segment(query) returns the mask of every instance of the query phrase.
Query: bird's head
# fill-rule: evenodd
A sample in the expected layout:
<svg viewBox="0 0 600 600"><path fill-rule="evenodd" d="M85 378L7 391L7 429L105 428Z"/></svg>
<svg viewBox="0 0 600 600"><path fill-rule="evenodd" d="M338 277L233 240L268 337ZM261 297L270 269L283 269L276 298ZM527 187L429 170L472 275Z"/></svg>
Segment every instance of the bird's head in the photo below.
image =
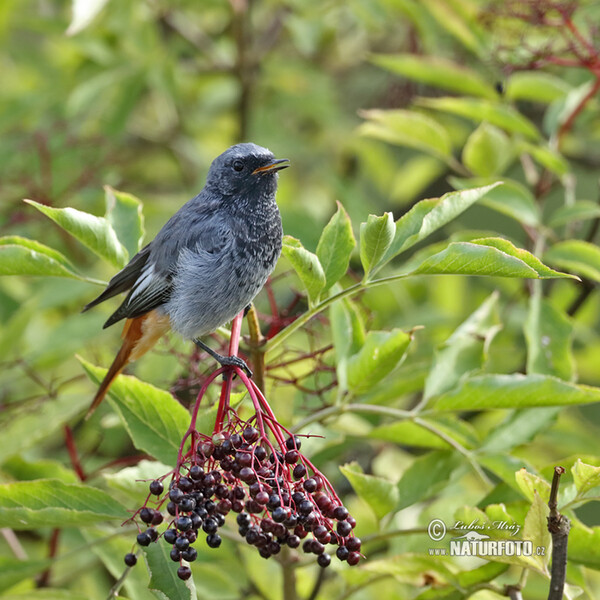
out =
<svg viewBox="0 0 600 600"><path fill-rule="evenodd" d="M252 143L242 143L231 147L215 159L210 167L207 179L207 186L227 196L270 195L275 193L277 182L277 172L289 166L289 159L275 159L274 154L267 149Z"/></svg>

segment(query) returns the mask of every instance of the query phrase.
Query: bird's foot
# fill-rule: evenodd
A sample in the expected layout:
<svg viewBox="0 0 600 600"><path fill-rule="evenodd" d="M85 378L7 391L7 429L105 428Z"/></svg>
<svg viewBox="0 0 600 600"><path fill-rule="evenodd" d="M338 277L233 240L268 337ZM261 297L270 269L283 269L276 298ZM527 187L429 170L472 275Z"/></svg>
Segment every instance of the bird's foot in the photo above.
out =
<svg viewBox="0 0 600 600"><path fill-rule="evenodd" d="M205 351L217 361L222 366L228 366L237 367L244 371L248 377L252 377L253 373L244 360L237 356L228 356L222 355L213 350L201 341L197 339L193 341L198 347Z"/></svg>

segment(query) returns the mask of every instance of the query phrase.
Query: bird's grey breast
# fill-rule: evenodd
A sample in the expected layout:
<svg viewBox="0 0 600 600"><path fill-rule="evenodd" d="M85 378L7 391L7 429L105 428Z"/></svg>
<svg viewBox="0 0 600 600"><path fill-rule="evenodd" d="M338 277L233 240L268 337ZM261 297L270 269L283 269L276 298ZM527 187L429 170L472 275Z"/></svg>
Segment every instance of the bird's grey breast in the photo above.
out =
<svg viewBox="0 0 600 600"><path fill-rule="evenodd" d="M218 237L222 243L213 243L209 252L202 243L188 244L180 250L173 274L173 292L165 308L175 329L186 338L196 338L213 331L229 321L249 304L260 290L275 266L281 250L282 229L278 210L274 200L271 205L239 214L231 212L220 222L217 233L213 233L213 238Z"/></svg>

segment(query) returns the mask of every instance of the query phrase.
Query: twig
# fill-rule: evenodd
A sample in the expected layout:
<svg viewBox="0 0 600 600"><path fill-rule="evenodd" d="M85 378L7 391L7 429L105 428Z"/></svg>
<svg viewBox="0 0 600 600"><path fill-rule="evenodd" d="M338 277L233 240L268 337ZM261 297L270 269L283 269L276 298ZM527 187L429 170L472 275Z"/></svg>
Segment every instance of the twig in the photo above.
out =
<svg viewBox="0 0 600 600"><path fill-rule="evenodd" d="M319 569L318 575L316 579L313 587L307 599L308 600L316 600L323 583L324 583L326 576L326 569Z"/></svg>
<svg viewBox="0 0 600 600"><path fill-rule="evenodd" d="M82 467L72 433L71 429L68 425L64 425L63 431L64 429L65 442L69 455L72 466L77 476L82 483L88 478L87 477Z"/></svg>
<svg viewBox="0 0 600 600"><path fill-rule="evenodd" d="M55 528L52 532L50 537L49 544L48 558L53 559L57 556L58 545L61 529ZM36 587L41 588L48 587L50 579L51 573L51 567L49 567L41 573L36 583Z"/></svg>
<svg viewBox="0 0 600 600"><path fill-rule="evenodd" d="M27 560L28 556L25 550L21 544L14 531L10 528L4 527L5 528L0 528L0 532L16 558L20 560Z"/></svg>
<svg viewBox="0 0 600 600"><path fill-rule="evenodd" d="M504 591L504 595L508 597L512 600L523 600L521 589L518 585L506 585Z"/></svg>
<svg viewBox="0 0 600 600"><path fill-rule="evenodd" d="M126 568L119 578L115 582L110 589L108 594L106 600L112 600L118 596L120 589L124 583L132 567L126 567ZM141 553L141 549L136 555L136 558Z"/></svg>
<svg viewBox="0 0 600 600"><path fill-rule="evenodd" d="M550 510L550 514L548 518L548 530L552 536L552 558L550 587L548 596L548 600L562 600L566 576L568 535L570 530L570 522L568 518L560 514L557 509L558 505L557 499L560 477L566 471L562 466L555 466L554 473L548 504Z"/></svg>

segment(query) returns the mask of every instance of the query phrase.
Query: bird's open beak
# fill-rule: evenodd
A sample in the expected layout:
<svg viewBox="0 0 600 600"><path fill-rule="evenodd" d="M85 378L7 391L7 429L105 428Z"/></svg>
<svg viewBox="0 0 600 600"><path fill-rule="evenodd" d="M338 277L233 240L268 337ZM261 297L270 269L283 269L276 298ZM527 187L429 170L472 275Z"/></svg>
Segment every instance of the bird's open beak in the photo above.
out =
<svg viewBox="0 0 600 600"><path fill-rule="evenodd" d="M278 171L286 168L291 165L282 163L289 163L289 159L277 159L263 166L259 167L252 172L253 175L263 174Z"/></svg>

